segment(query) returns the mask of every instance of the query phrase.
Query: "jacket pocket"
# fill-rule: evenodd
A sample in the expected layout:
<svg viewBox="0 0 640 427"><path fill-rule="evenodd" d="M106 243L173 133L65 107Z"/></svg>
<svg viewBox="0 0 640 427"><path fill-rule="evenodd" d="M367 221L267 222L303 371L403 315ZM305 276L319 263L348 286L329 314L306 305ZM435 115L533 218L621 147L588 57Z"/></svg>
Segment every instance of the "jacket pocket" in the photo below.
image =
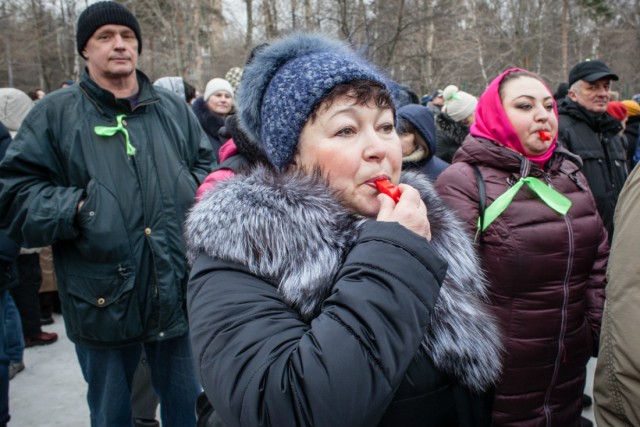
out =
<svg viewBox="0 0 640 427"><path fill-rule="evenodd" d="M135 288L135 273L131 266L123 264L107 266L99 266L93 265L90 273L77 272L70 273L68 277L68 291L71 302L71 313L64 313L71 316L78 338L103 344L122 342L139 338L143 335L144 329L139 302Z"/></svg>
<svg viewBox="0 0 640 427"><path fill-rule="evenodd" d="M92 179L89 183L86 190L87 196L77 218L80 234L74 241L76 246L85 258L95 261L113 261L125 258L131 253L129 233L126 226L126 222L123 216L121 203L117 196L105 186Z"/></svg>

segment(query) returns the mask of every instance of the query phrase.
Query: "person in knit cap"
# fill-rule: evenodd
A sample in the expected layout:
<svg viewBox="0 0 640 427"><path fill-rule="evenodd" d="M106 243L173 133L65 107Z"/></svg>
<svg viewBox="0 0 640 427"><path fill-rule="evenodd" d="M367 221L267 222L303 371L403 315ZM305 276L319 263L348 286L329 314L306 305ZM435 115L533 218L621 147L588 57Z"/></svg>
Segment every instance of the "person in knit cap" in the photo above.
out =
<svg viewBox="0 0 640 427"><path fill-rule="evenodd" d="M578 157L557 145L558 121L556 106L552 93L540 77L523 69L513 68L505 71L492 81L478 101L475 123L451 165L437 178L436 187L446 204L457 212L470 234L474 234L490 284L488 290L493 309L505 334L505 360L500 380L496 386L491 426L580 426L587 361L597 354L605 292L608 245L607 234L580 167L581 163Z"/></svg>
<svg viewBox="0 0 640 427"><path fill-rule="evenodd" d="M611 101L607 106L607 113L619 121L622 126L622 128L619 133L619 135L622 135L626 126L626 123L628 118L628 114L626 105L622 102L618 101Z"/></svg>
<svg viewBox="0 0 640 427"><path fill-rule="evenodd" d="M403 169L414 169L422 172L429 178L434 181L437 177L449 164L435 156L436 146L434 116L428 108L417 104L409 104L398 108L397 112L398 116L398 131L402 143L403 165Z"/></svg>
<svg viewBox="0 0 640 427"><path fill-rule="evenodd" d="M441 114L436 115L436 144L437 146L436 155L446 162L451 163L454 155L469 132L469 127L474 121L474 114L477 103L477 99L472 95L460 90L454 85L448 85L443 92L444 104Z"/></svg>
<svg viewBox="0 0 640 427"><path fill-rule="evenodd" d="M207 84L203 96L196 99L193 103L193 110L208 138L217 161L219 158L219 150L223 143L220 138L219 133L220 129L224 126L225 117L231 113L233 108L234 91L232 86L227 80L220 78L213 78Z"/></svg>
<svg viewBox="0 0 640 427"><path fill-rule="evenodd" d="M209 142L186 102L168 91L157 90L137 66L144 42L136 17L125 7L114 1L99 1L88 6L77 18L77 50L87 64L78 83L49 94L30 111L0 166L0 230L27 248L52 245L59 294L67 335L73 343L86 382L92 427L132 426L131 383L143 351L146 356L160 404L163 426L195 426L195 403L200 390L191 355L184 293L190 269L186 261L182 224L194 200L196 188L210 171L213 159Z"/></svg>
<svg viewBox="0 0 640 427"><path fill-rule="evenodd" d="M225 79L230 83L232 87L234 92L237 92L241 79L243 71L243 68L239 67L231 67L225 75Z"/></svg>
<svg viewBox="0 0 640 427"><path fill-rule="evenodd" d="M188 304L192 343L206 394L224 425L385 426L489 426L486 391L500 372L500 337L483 302L484 284L469 236L460 232L458 220L440 202L429 180L419 172L401 172L402 158L401 144L395 128L395 104L391 94L392 84L378 69L341 42L322 35L295 33L262 48L244 69L236 105L239 124L247 139L260 148L263 158L203 194L187 219L186 234L193 271L188 287ZM391 182L400 193L396 200L380 192L376 181Z"/></svg>
<svg viewBox="0 0 640 427"><path fill-rule="evenodd" d="M629 171L632 170L636 163L633 159L635 153L638 145L640 122L640 104L633 100L623 100L622 102L625 106L627 110L627 120L624 132L627 142L626 152L627 164Z"/></svg>

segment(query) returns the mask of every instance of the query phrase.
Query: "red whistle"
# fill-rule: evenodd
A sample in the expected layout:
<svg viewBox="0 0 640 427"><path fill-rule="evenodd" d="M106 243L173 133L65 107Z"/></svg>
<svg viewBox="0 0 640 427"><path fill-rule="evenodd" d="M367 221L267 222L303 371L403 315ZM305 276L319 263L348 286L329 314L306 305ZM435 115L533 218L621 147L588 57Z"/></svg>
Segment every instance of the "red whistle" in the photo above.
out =
<svg viewBox="0 0 640 427"><path fill-rule="evenodd" d="M397 203L399 200L401 194L398 188L392 184L388 179L379 180L374 182L376 186L380 192L390 197Z"/></svg>
<svg viewBox="0 0 640 427"><path fill-rule="evenodd" d="M552 139L551 134L549 131L542 130L538 132L540 137L542 141L548 141Z"/></svg>

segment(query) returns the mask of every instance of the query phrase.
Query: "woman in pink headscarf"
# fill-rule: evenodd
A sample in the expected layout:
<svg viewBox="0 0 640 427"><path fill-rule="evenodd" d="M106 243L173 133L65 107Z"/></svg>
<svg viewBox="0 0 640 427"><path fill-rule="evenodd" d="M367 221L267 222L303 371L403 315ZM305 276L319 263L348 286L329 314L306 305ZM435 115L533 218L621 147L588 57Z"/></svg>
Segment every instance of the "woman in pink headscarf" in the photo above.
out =
<svg viewBox="0 0 640 427"><path fill-rule="evenodd" d="M450 167L439 176L436 186L444 201L458 213L475 239L490 283L489 292L495 314L499 318L506 345L502 377L496 388L492 419L494 426L579 426L587 361L597 354L601 318L604 301L605 273L608 250L607 236L586 180L580 171L581 165L579 158L556 144L558 125L556 105L551 92L541 78L525 70L514 68L504 72L491 83L479 100L475 123Z"/></svg>

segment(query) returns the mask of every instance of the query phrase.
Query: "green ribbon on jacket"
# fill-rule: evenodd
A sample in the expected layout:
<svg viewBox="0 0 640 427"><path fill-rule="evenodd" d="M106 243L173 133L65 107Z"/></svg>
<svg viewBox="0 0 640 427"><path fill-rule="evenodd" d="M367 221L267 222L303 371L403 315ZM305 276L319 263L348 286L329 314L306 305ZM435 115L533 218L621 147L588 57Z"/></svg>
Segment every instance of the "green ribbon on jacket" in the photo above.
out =
<svg viewBox="0 0 640 427"><path fill-rule="evenodd" d="M512 187L497 198L484 212L484 222L482 228L480 226L480 217L478 220L478 231L482 232L496 219L504 212L523 185L526 184L545 204L558 213L565 216L572 204L571 200L557 191L553 189L539 179L534 177L523 177Z"/></svg>
<svg viewBox="0 0 640 427"><path fill-rule="evenodd" d="M96 126L93 131L99 136L103 136L103 137L115 135L117 132L121 132L124 134L126 143L126 151L129 156L134 156L136 153L136 148L131 145L130 138L127 130L123 124L123 120L126 116L125 114L121 114L116 117L117 122L117 126L113 127L103 126Z"/></svg>

